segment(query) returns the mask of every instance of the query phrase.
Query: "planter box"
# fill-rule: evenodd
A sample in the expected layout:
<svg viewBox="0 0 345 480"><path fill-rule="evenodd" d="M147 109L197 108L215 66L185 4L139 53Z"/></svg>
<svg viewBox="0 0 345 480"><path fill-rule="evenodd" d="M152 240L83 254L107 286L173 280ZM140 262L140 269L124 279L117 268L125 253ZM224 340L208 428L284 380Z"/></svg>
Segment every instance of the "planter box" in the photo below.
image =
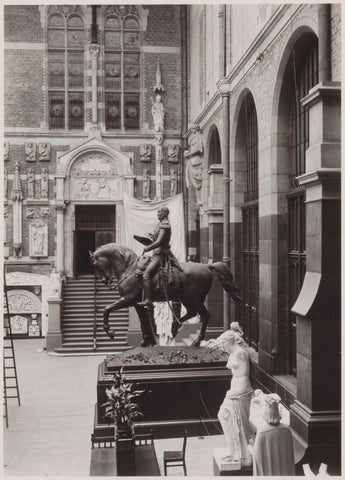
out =
<svg viewBox="0 0 345 480"><path fill-rule="evenodd" d="M128 382L136 384L136 388L147 392L137 400L143 413L139 421L135 423L135 432L147 433L153 428L155 438L181 436L186 426L190 435L197 435L209 433L221 433L221 429L217 418L217 414L226 392L229 388L231 373L225 367L228 355L218 352L212 352L208 348L178 347L163 347L137 348L123 354L108 357L99 365L97 387L97 404L95 410L95 418L93 438L95 440L113 435L113 430L104 414L104 407L99 406L106 402L105 388L109 388L112 383L112 374L123 366Z"/></svg>

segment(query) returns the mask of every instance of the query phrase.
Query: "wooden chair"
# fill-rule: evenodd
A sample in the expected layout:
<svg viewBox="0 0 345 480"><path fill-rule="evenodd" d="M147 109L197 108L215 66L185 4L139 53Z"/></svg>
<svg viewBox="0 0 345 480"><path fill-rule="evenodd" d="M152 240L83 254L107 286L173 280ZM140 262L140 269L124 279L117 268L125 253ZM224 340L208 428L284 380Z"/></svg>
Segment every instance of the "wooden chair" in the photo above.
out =
<svg viewBox="0 0 345 480"><path fill-rule="evenodd" d="M187 476L185 459L185 455L188 432L185 428L184 432L183 445L182 450L178 451L164 451L164 457L163 455L164 465L164 475L167 476L167 468L170 467L183 466L184 471L184 475Z"/></svg>

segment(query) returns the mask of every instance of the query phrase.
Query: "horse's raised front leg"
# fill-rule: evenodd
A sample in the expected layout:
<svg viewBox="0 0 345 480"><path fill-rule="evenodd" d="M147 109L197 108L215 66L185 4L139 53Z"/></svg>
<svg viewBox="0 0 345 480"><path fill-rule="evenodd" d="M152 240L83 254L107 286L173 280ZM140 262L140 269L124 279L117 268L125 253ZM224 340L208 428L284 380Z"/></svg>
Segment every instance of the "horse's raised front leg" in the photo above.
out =
<svg viewBox="0 0 345 480"><path fill-rule="evenodd" d="M200 346L200 343L203 339L204 341L207 326L210 318L210 314L206 308L205 305L201 305L197 310L200 316L200 319L202 323L201 329L199 335L196 339L191 345L192 347L196 347Z"/></svg>
<svg viewBox="0 0 345 480"><path fill-rule="evenodd" d="M129 306L128 300L124 297L121 297L120 299L113 303L105 307L104 311L103 312L103 328L104 330L111 339L114 340L115 336L115 330L110 330L109 320L109 316L111 312L124 308Z"/></svg>

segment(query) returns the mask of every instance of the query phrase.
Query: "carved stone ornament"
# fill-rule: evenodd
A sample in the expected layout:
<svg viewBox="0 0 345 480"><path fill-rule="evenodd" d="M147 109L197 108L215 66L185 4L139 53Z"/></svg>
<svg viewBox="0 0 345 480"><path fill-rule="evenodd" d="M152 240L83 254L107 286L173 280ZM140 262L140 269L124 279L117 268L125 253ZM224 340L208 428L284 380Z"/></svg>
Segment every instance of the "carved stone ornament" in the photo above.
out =
<svg viewBox="0 0 345 480"><path fill-rule="evenodd" d="M48 254L48 225L38 219L30 223L29 228L29 253L31 257L46 257Z"/></svg>
<svg viewBox="0 0 345 480"><path fill-rule="evenodd" d="M168 162L171 163L178 163L179 159L179 154L180 146L176 144L168 144Z"/></svg>
<svg viewBox="0 0 345 480"><path fill-rule="evenodd" d="M29 337L36 337L40 336L40 327L37 320L36 319L32 319L29 328Z"/></svg>
<svg viewBox="0 0 345 480"><path fill-rule="evenodd" d="M150 144L141 144L140 147L140 161L142 162L146 162L146 163L151 161L152 151L152 145Z"/></svg>
<svg viewBox="0 0 345 480"><path fill-rule="evenodd" d="M160 63L158 60L157 64L156 75L156 83L153 89L153 90L155 93L164 92L164 87L162 84L162 80L160 67Z"/></svg>
<svg viewBox="0 0 345 480"><path fill-rule="evenodd" d="M118 173L116 166L113 163L111 158L101 153L89 153L82 156L81 159L76 162L71 171L71 174L75 176L100 176L117 175Z"/></svg>
<svg viewBox="0 0 345 480"><path fill-rule="evenodd" d="M178 177L176 168L171 168L170 171L170 196L175 196L177 193L177 185Z"/></svg>
<svg viewBox="0 0 345 480"><path fill-rule="evenodd" d="M4 200L7 200L8 196L8 172L6 168L4 170L4 176L3 180L4 184Z"/></svg>
<svg viewBox="0 0 345 480"><path fill-rule="evenodd" d="M36 160L36 144L34 143L25 143L25 157L26 161L31 162L35 162Z"/></svg>
<svg viewBox="0 0 345 480"><path fill-rule="evenodd" d="M39 161L50 161L50 157L51 147L50 143L39 143L38 146L38 157Z"/></svg>
<svg viewBox="0 0 345 480"><path fill-rule="evenodd" d="M28 330L28 319L19 315L16 315L10 318L12 334L27 334Z"/></svg>
<svg viewBox="0 0 345 480"><path fill-rule="evenodd" d="M41 207L40 214L41 212L41 216L50 216L50 207Z"/></svg>
<svg viewBox="0 0 345 480"><path fill-rule="evenodd" d="M8 161L9 159L9 142L4 142L4 161Z"/></svg>
<svg viewBox="0 0 345 480"><path fill-rule="evenodd" d="M157 132L163 132L164 130L164 125L165 109L163 104L162 99L160 94L157 94L154 101L151 97L152 105L152 106L151 110L154 124L154 130Z"/></svg>
<svg viewBox="0 0 345 480"><path fill-rule="evenodd" d="M26 215L25 213L26 218L33 218L35 214L35 208L33 207L29 207L27 208L26 209Z"/></svg>

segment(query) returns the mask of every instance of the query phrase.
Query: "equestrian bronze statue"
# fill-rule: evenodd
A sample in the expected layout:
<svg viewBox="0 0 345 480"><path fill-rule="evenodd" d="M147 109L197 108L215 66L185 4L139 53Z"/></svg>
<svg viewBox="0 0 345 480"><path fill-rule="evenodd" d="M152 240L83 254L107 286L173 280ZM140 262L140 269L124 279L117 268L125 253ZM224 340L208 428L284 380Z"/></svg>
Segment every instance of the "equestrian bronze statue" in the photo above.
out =
<svg viewBox="0 0 345 480"><path fill-rule="evenodd" d="M218 262L211 264L203 264L192 262L180 263L179 268L172 264L167 267L161 267L151 280L149 296L152 302L180 301L186 309L186 313L179 319L175 316L172 325L172 335L175 337L183 322L199 314L202 325L199 335L191 346L199 346L201 341L205 338L205 334L210 315L204 304L207 295L210 289L213 279L212 270L216 273L223 287L230 295L236 303L242 303L242 299L238 296L239 289L233 281L233 277L230 271L224 263ZM109 316L111 312L132 306L136 309L140 320L143 335L142 346L156 345L154 326L151 322L150 308L145 308L145 297L143 289L143 275L152 260L147 254L139 258L130 248L113 243L100 246L94 253L89 252L96 274L100 277L102 282L112 289L118 288L120 295L119 300L105 307L103 314L103 327L110 338L114 339L115 333L110 329Z"/></svg>

